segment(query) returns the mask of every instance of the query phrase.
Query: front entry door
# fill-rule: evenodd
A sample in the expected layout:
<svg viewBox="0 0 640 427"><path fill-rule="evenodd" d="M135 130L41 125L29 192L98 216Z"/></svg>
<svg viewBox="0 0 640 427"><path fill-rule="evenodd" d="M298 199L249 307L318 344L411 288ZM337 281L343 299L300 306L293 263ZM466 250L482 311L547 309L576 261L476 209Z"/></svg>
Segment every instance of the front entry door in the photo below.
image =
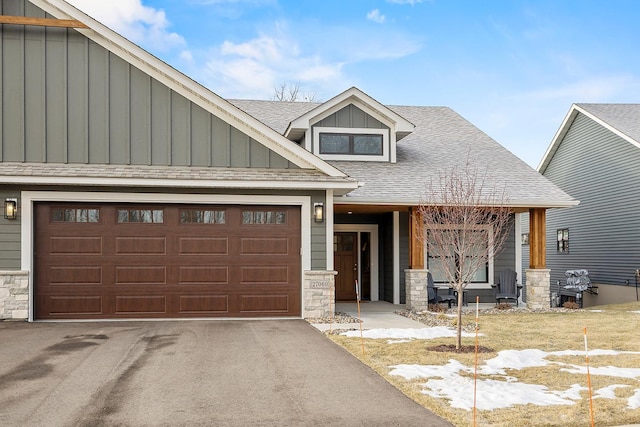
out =
<svg viewBox="0 0 640 427"><path fill-rule="evenodd" d="M336 301L352 301L356 300L355 281L357 279L358 267L357 263L358 259L358 253L357 232L338 232L334 234L334 267L338 273L335 280L336 296Z"/></svg>

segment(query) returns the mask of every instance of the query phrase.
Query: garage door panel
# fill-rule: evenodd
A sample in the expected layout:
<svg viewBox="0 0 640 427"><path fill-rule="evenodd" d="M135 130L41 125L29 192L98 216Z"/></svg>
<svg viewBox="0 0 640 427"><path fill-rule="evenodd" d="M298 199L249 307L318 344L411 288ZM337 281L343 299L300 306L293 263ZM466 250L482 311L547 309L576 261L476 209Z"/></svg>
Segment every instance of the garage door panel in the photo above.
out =
<svg viewBox="0 0 640 427"><path fill-rule="evenodd" d="M163 314L167 313L167 296L163 295L140 295L136 296L115 296L115 314Z"/></svg>
<svg viewBox="0 0 640 427"><path fill-rule="evenodd" d="M288 312L290 308L289 305L289 294L283 294L275 295L273 294L256 294L252 295L240 295L240 311L243 313L268 313L274 315L283 314Z"/></svg>
<svg viewBox="0 0 640 427"><path fill-rule="evenodd" d="M50 237L49 253L52 255L98 255L102 254L102 238L98 236L89 236L85 237L79 236L59 236L59 237Z"/></svg>
<svg viewBox="0 0 640 427"><path fill-rule="evenodd" d="M228 266L212 267L186 266L179 266L179 285L186 285L194 284L201 285L225 285L229 284L229 270Z"/></svg>
<svg viewBox="0 0 640 427"><path fill-rule="evenodd" d="M117 266L115 269L115 285L126 285L149 284L163 285L167 283L167 268L164 266Z"/></svg>
<svg viewBox="0 0 640 427"><path fill-rule="evenodd" d="M252 285L269 285L276 284L280 285L289 283L289 270L288 266L246 266L240 268L241 276L240 284L245 285L251 284Z"/></svg>
<svg viewBox="0 0 640 427"><path fill-rule="evenodd" d="M285 237L281 238L244 238L240 239L241 244L240 251L241 255L266 255L270 256L277 255L288 255L290 252L289 243L289 239Z"/></svg>
<svg viewBox="0 0 640 427"><path fill-rule="evenodd" d="M120 255L166 255L166 237L151 237L131 236L129 237L117 237L115 240L115 254Z"/></svg>
<svg viewBox="0 0 640 427"><path fill-rule="evenodd" d="M218 238L188 237L180 237L179 242L178 255L228 255L229 251L228 246L228 238L224 237Z"/></svg>
<svg viewBox="0 0 640 427"><path fill-rule="evenodd" d="M162 207L161 223L119 223L119 212L128 212L128 218L148 219L142 213L161 209L143 204L90 206L96 212L94 222L83 222L86 216L78 215L89 205L80 203L38 203L36 207L36 229L35 314L37 319L84 318L224 317L297 316L301 314L300 207L256 207L255 211L268 210L285 213L286 224L243 224L242 212L248 209L243 206L208 207L173 205ZM68 216L77 222L52 220L52 211L62 209L77 214ZM207 223L184 223L184 217L189 221L211 221ZM270 217L257 215L252 220Z"/></svg>
<svg viewBox="0 0 640 427"><path fill-rule="evenodd" d="M49 270L49 283L52 285L100 285L102 282L102 266L51 266Z"/></svg>
<svg viewBox="0 0 640 427"><path fill-rule="evenodd" d="M91 295L89 296L52 296L46 297L47 301L43 301L48 309L46 314L53 315L59 315L63 314L76 315L98 315L103 313L103 297L98 295Z"/></svg>
<svg viewBox="0 0 640 427"><path fill-rule="evenodd" d="M179 297L179 312L185 314L195 314L204 316L214 314L218 315L229 313L229 299L228 295L192 295L184 296L185 295Z"/></svg>

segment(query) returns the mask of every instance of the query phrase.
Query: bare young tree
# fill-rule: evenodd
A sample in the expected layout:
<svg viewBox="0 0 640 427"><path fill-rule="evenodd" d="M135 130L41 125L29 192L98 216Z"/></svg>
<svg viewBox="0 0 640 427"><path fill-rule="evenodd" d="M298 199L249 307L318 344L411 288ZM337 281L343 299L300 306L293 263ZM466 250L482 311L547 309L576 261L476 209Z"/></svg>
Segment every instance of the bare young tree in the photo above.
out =
<svg viewBox="0 0 640 427"><path fill-rule="evenodd" d="M430 261L429 269L439 273L457 293L457 337L456 348L460 350L461 344L463 291L475 278L479 271L499 253L509 233L513 219L504 188L500 189L490 181L487 173L481 173L468 162L462 167L455 167L441 173L438 180L427 184L425 193L418 208L423 222L422 235L417 237L425 243Z"/></svg>
<svg viewBox="0 0 640 427"><path fill-rule="evenodd" d="M278 85L274 85L274 91L273 100L278 101L282 101L291 102L298 101L313 102L317 101L316 93L303 93L299 83L290 83L284 82Z"/></svg>

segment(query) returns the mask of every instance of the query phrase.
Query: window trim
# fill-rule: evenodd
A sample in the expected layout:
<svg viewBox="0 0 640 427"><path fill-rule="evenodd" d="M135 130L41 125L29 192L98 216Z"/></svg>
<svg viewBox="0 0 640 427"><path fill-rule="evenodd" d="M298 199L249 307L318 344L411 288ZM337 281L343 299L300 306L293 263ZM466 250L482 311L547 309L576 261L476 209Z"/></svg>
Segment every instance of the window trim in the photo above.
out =
<svg viewBox="0 0 640 427"><path fill-rule="evenodd" d="M389 129L371 128L354 128L332 127L327 127L313 126L313 152L322 159L327 160L351 160L362 161L390 161L390 152ZM320 154L320 133L332 134L353 135L382 135L382 155L358 154Z"/></svg>
<svg viewBox="0 0 640 427"><path fill-rule="evenodd" d="M556 231L556 249L558 254L570 254L570 235L568 226L563 228L558 228ZM560 233L562 233L562 238L560 238ZM566 231L566 240L564 237ZM562 246L560 245L562 241Z"/></svg>

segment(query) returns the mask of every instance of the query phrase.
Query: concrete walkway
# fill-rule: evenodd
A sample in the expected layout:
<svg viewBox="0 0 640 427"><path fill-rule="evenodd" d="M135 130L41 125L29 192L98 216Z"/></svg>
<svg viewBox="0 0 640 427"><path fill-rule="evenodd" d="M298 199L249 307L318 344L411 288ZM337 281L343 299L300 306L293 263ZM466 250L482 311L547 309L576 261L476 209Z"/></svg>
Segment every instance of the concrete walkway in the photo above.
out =
<svg viewBox="0 0 640 427"><path fill-rule="evenodd" d="M360 303L360 312L358 315L358 307L356 303L336 303L336 312L344 313L356 319L360 318L362 322L362 329L395 328L423 328L428 327L424 324L395 313L405 310L405 305L396 305L383 301L374 301ZM313 324L313 326L322 331L332 330L355 329L359 329L360 325L357 323L338 323L330 324ZM485 309L493 307L494 303L481 303L479 309ZM465 308L472 309L471 305Z"/></svg>

